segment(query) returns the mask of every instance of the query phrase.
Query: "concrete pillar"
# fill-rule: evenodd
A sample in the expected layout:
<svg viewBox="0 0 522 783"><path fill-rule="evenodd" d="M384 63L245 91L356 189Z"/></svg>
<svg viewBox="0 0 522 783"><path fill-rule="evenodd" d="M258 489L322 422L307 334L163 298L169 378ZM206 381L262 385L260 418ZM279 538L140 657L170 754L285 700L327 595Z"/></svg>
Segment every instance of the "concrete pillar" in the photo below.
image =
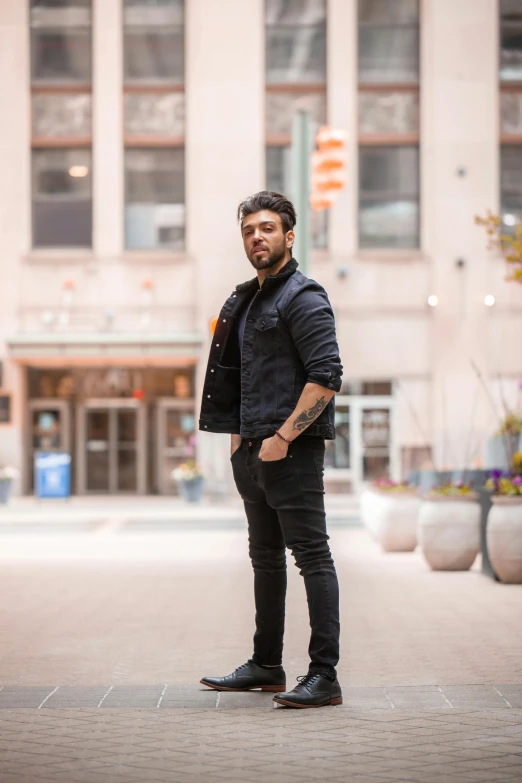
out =
<svg viewBox="0 0 522 783"><path fill-rule="evenodd" d="M235 213L240 200L264 187L264 12L262 0L228 0L225 8L214 0L190 0L186 8L186 79L187 111L186 116L187 250L197 261L196 302L197 326L210 342L209 319L216 314L236 284L255 276L244 254L239 229L235 227ZM228 460L228 436L202 435L199 439L198 457L205 466L210 488L221 492L230 479L228 467L220 473L221 468ZM202 348L202 360L198 369L197 391L200 397L209 343Z"/></svg>
<svg viewBox="0 0 522 783"><path fill-rule="evenodd" d="M31 247L31 181L30 72L28 3L17 0L3 0L0 4L0 115L2 122L0 137L0 330L0 359L4 364L3 391L12 395L12 422L8 425L0 425L0 462L22 466L22 432L24 409L22 404L23 382L23 371L8 359L5 340L16 329L19 282L19 260Z"/></svg>
<svg viewBox="0 0 522 783"><path fill-rule="evenodd" d="M96 257L117 257L123 250L124 202L123 145L123 49L122 0L93 0L93 161L94 165L93 188L93 247Z"/></svg>
<svg viewBox="0 0 522 783"><path fill-rule="evenodd" d="M340 194L329 216L329 244L330 256L334 263L341 263L354 254L357 248L358 182L358 111L357 107L358 91L357 58L357 0L329 0L328 5L327 32L327 119L330 126L348 131L347 150L347 186Z"/></svg>
<svg viewBox="0 0 522 783"><path fill-rule="evenodd" d="M489 416L487 403L470 365L471 358L487 372L489 358L486 351L487 309L484 304L491 259L486 249L484 233L474 225L474 216L498 205L499 126L498 105L498 11L496 2L488 0L424 0L422 12L423 43L421 71L423 218L424 250L432 260L432 292L439 297L439 305L432 310L432 336L433 398L435 458L439 466L459 467L473 459L485 435L485 424ZM460 270L455 264L457 258L465 259L465 266Z"/></svg>

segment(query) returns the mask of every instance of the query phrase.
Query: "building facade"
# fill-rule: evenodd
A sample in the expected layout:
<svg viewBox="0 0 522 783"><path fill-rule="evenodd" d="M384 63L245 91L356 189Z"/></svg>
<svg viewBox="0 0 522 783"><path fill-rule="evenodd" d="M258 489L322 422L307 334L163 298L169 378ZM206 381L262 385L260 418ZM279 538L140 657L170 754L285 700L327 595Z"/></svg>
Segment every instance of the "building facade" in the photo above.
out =
<svg viewBox="0 0 522 783"><path fill-rule="evenodd" d="M515 407L522 367L522 289L504 281L504 263L486 248L485 237L473 219L489 209L502 215L508 231L522 220L522 0L114 0L2 0L0 7L0 268L3 276L0 291L0 461L21 468L20 492L33 492L33 459L37 451L64 450L72 454L74 493L168 493L174 491L170 470L195 451L215 494L231 489L227 437L194 432L211 334L209 324L234 286L252 276L235 220L236 205L245 196L267 186L290 194L290 128L295 110L306 109L316 126L325 123L348 131L348 185L329 212L312 215L313 248L308 273L326 287L334 307L345 374L342 392L337 396L338 439L328 446L327 461L332 484L346 489L376 475L400 475L433 459L438 467L479 464L504 403ZM489 400L472 365L477 367L489 389Z"/></svg>

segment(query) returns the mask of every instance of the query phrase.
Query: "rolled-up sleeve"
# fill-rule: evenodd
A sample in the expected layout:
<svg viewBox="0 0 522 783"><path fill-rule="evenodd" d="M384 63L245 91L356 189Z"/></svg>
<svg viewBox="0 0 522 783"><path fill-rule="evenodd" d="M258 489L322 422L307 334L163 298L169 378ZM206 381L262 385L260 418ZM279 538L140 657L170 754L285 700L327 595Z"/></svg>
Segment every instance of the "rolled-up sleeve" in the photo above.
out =
<svg viewBox="0 0 522 783"><path fill-rule="evenodd" d="M314 383L337 392L341 390L342 366L336 336L334 314L325 290L314 281L309 280L290 297L286 304L284 318L307 374L307 382Z"/></svg>

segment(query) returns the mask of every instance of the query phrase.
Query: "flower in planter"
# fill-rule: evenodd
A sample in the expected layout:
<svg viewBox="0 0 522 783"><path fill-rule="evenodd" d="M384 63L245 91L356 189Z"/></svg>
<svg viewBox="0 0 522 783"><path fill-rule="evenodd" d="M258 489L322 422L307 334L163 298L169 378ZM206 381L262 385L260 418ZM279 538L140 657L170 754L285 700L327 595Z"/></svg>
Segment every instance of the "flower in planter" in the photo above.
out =
<svg viewBox="0 0 522 783"><path fill-rule="evenodd" d="M513 497L518 496L522 496L522 476L519 475L513 476L502 474L498 471L493 471L490 477L486 482L485 487L492 492L492 495L497 496L509 496Z"/></svg>
<svg viewBox="0 0 522 783"><path fill-rule="evenodd" d="M507 435L519 435L522 431L522 417L516 413L512 412L507 413L496 434L500 436Z"/></svg>
<svg viewBox="0 0 522 783"><path fill-rule="evenodd" d="M388 478L381 478L375 480L372 484L373 487L381 491L394 492L414 491L415 487L411 486L406 482L396 482Z"/></svg>
<svg viewBox="0 0 522 783"><path fill-rule="evenodd" d="M175 468L171 473L172 478L176 481L194 481L202 478L203 474L199 466L195 460L186 460L188 461Z"/></svg>
<svg viewBox="0 0 522 783"><path fill-rule="evenodd" d="M513 473L518 474L522 473L522 452L516 452L512 458L512 465Z"/></svg>
<svg viewBox="0 0 522 783"><path fill-rule="evenodd" d="M469 484L465 483L461 480L452 481L441 484L436 484L432 486L431 493L444 496L455 497L463 497L467 496L471 497L474 494Z"/></svg>

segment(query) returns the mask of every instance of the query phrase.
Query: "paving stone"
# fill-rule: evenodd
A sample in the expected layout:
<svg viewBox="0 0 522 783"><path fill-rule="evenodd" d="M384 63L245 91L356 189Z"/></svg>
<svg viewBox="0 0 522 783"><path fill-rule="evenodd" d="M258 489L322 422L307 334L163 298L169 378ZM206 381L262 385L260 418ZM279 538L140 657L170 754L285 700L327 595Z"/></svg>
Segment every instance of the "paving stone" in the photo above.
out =
<svg viewBox="0 0 522 783"><path fill-rule="evenodd" d="M492 686L472 685L458 686L454 685L442 686L442 691L453 707L457 709L474 708L480 708L487 709L498 708L505 709L507 705L505 701L499 693Z"/></svg>

